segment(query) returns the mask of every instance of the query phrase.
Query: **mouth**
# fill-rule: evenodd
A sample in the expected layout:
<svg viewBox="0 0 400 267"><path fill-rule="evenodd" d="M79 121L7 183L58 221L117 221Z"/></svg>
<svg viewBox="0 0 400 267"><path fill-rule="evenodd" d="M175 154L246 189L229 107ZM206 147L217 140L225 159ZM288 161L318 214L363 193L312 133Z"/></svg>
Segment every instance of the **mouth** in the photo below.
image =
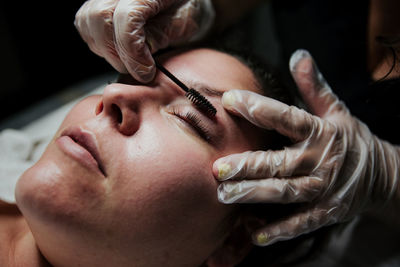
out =
<svg viewBox="0 0 400 267"><path fill-rule="evenodd" d="M106 177L106 173L98 150L97 141L95 135L92 133L79 127L71 127L63 131L61 135L57 140L58 145L63 149L66 153L82 163L86 166L90 167L94 167L98 170Z"/></svg>

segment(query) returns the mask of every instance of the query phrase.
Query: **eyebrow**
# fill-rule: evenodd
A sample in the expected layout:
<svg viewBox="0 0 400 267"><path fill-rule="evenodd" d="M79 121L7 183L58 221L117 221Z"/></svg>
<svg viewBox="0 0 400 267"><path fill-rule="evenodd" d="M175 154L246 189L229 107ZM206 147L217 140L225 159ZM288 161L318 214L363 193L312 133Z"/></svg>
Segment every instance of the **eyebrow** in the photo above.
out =
<svg viewBox="0 0 400 267"><path fill-rule="evenodd" d="M210 97L222 97L223 93L225 93L221 90L218 90L214 88L211 88L209 85L195 81L185 81L185 84L189 87L194 89L200 92L200 93Z"/></svg>

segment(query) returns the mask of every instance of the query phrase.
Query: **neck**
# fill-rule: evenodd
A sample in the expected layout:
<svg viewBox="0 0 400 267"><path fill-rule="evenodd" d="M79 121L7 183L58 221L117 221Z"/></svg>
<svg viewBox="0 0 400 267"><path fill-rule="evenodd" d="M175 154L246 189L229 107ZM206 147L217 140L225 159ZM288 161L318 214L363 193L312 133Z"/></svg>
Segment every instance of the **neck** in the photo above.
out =
<svg viewBox="0 0 400 267"><path fill-rule="evenodd" d="M2 255L0 262L0 266L31 267L52 267L46 260L40 252L37 246L34 238L25 220L15 205L1 203L0 208L0 236L2 237L0 243L0 255Z"/></svg>
<svg viewBox="0 0 400 267"><path fill-rule="evenodd" d="M30 231L19 238L21 239L15 241L14 246L10 246L10 266L18 266L25 267L23 266L42 267L52 267L46 260L40 252L37 247L34 239Z"/></svg>

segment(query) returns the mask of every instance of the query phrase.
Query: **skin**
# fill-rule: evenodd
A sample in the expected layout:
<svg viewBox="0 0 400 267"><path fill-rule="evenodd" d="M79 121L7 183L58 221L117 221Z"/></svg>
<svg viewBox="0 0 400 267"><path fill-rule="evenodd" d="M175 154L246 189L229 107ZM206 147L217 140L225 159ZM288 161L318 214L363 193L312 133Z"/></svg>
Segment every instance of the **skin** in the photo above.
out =
<svg viewBox="0 0 400 267"><path fill-rule="evenodd" d="M54 266L199 266L220 246L227 237L232 226L226 224L228 216L233 212L234 206L220 204L217 199L216 189L218 184L212 175L212 163L220 156L260 148L261 132L247 122L229 115L222 107L219 96L207 97L218 111L214 120L197 111L184 96L182 91L163 74L158 72L153 82L147 85L138 84L130 78L123 78L124 83L109 84L102 95L92 96L78 103L66 117L55 136L38 162L24 173L18 182L16 190L17 205L24 216L15 215L11 221L19 221L17 226L5 223L0 224L1 231L12 232L3 243L9 248L5 253L12 255L6 263L11 264L26 260L33 266L46 266L47 262ZM193 83L204 84L221 92L229 88L248 89L261 93L257 88L251 71L236 59L226 54L206 49L197 49L184 52L165 55L158 59L167 69L188 85ZM64 150L60 136L70 128L80 129L96 139L101 171L96 164L86 164ZM184 111L189 110L196 114L208 128L212 141L205 141L184 121L172 113L173 108ZM80 145L73 144L69 146L80 151Z"/></svg>

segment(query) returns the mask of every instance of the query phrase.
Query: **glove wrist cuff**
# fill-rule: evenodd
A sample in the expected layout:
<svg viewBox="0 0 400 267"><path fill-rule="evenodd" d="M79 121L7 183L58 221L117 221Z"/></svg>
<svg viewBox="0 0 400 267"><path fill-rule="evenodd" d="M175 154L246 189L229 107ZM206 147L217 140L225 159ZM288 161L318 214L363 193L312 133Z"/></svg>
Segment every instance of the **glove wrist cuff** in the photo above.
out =
<svg viewBox="0 0 400 267"><path fill-rule="evenodd" d="M374 136L373 138L374 146L374 150L372 158L372 165L374 170L371 175L374 175L375 182L373 188L372 201L379 207L384 206L388 203L394 201L400 203L400 176L399 172L400 164L400 148L393 145Z"/></svg>

